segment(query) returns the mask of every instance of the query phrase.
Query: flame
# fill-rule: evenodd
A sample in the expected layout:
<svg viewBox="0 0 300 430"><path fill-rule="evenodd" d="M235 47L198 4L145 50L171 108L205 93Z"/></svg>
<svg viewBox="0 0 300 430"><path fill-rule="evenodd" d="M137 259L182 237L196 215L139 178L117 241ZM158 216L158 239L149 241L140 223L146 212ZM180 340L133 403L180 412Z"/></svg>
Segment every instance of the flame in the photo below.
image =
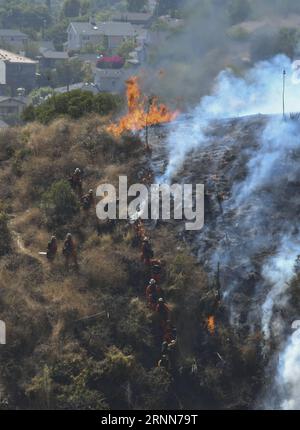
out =
<svg viewBox="0 0 300 430"><path fill-rule="evenodd" d="M179 112L172 112L163 104L158 104L156 97L148 100L142 96L138 77L135 76L130 78L126 82L127 90L126 92L128 108L128 113L120 119L119 123L108 126L107 131L118 137L125 131L137 131L142 129L147 126L170 122L176 118Z"/></svg>
<svg viewBox="0 0 300 430"><path fill-rule="evenodd" d="M213 334L214 336L215 330L215 320L214 316L209 316L207 320L207 326L208 330L212 336Z"/></svg>

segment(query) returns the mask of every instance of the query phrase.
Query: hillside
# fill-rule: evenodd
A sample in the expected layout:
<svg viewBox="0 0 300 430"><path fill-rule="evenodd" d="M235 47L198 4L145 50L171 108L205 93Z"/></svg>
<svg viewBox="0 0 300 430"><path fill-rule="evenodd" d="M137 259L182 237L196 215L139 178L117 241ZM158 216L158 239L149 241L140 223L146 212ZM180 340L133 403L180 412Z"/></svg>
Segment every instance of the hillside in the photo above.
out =
<svg viewBox="0 0 300 430"><path fill-rule="evenodd" d="M140 179L151 164L139 140L127 137L113 139L106 134L97 115L74 122L61 118L47 127L34 123L22 128L11 128L2 132L0 137L1 161L0 195L11 238L11 249L1 257L0 317L7 323L7 344L0 358L0 372L2 408L15 409L41 408L58 409L156 409L251 408L262 383L262 363L257 351L260 347L256 333L240 332L230 327L226 306L218 302L218 279L209 279L171 224L159 223L156 228L148 231L155 251L155 257L162 259L163 271L162 287L172 312L172 323L177 327L178 341L172 369L168 371L156 365L161 355L161 334L155 314L146 306L145 289L150 275L140 258L140 247L132 225L122 221L110 229L97 225L93 210L87 216L82 209L55 224L52 217L48 218L45 197L56 181L65 180L78 165L84 172L84 189L94 188L104 182L115 184L119 175L127 174L132 182ZM67 232L73 232L78 248L79 271L72 267L66 270L61 252L62 241ZM39 252L45 250L48 240L55 233L59 241L59 256L51 266Z"/></svg>

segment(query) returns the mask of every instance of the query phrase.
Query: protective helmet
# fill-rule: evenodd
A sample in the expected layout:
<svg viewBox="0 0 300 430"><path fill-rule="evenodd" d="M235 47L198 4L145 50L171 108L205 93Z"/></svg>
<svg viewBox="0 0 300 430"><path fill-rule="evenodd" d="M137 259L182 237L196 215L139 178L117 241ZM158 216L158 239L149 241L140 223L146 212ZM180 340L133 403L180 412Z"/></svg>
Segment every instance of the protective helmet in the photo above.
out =
<svg viewBox="0 0 300 430"><path fill-rule="evenodd" d="M149 284L151 286L157 283L156 282L154 279L150 279Z"/></svg>

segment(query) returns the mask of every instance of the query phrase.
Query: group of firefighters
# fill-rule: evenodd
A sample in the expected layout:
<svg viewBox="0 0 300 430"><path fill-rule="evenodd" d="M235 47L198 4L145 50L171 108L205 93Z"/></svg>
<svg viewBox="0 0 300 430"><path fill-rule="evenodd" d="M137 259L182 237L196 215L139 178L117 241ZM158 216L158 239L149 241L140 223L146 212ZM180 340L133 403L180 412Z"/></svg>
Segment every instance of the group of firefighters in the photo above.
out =
<svg viewBox="0 0 300 430"><path fill-rule="evenodd" d="M160 286L162 268L160 260L154 258L154 254L150 240L146 235L144 225L142 220L139 218L135 221L134 226L136 237L141 245L141 260L145 265L150 276L148 284L146 287L146 299L148 307L157 315L161 332L162 347L161 350L161 357L158 363L158 367L163 367L170 370L174 367L174 353L176 349L177 335L176 328L172 326L170 307L166 304L164 292ZM69 179L70 185L79 198L82 208L86 211L95 205L94 194L91 188L87 194L83 194L83 188L82 171L77 167ZM76 246L71 233L68 233L63 243L62 253L65 259L66 268L69 268L70 262L74 263L75 268L78 268L77 251ZM56 237L53 235L47 246L47 257L50 262L54 261L58 252L58 242ZM147 177L144 182L148 182Z"/></svg>
<svg viewBox="0 0 300 430"><path fill-rule="evenodd" d="M170 371L174 366L174 360L177 338L176 328L171 324L171 311L165 300L164 292L160 286L161 280L161 274L162 268L160 260L154 258L154 253L149 239L145 234L145 229L141 219L137 219L134 225L137 239L141 242L141 259L147 268L150 275L150 279L146 288L146 299L148 307L157 315L162 336L162 342L161 357L158 363L158 367L163 367Z"/></svg>
<svg viewBox="0 0 300 430"><path fill-rule="evenodd" d="M71 260L73 262L76 268L78 268L77 253L76 246L72 237L72 233L68 233L66 236L63 246L62 251L62 253L65 259L66 266L68 269ZM47 257L50 262L54 261L57 255L58 249L58 242L56 236L52 236L52 237L48 244L47 249Z"/></svg>
<svg viewBox="0 0 300 430"><path fill-rule="evenodd" d="M69 182L71 187L74 191L79 197L82 208L86 211L93 207L95 203L93 190L91 189L85 194L83 194L83 186L82 173L80 169L76 168L71 176L70 175ZM65 238L62 250L62 253L65 259L66 266L68 269L71 261L73 261L75 268L78 268L77 251L76 246L71 233L68 233ZM53 262L57 256L58 250L58 242L56 236L52 236L52 237L48 244L47 249L47 255L48 261Z"/></svg>

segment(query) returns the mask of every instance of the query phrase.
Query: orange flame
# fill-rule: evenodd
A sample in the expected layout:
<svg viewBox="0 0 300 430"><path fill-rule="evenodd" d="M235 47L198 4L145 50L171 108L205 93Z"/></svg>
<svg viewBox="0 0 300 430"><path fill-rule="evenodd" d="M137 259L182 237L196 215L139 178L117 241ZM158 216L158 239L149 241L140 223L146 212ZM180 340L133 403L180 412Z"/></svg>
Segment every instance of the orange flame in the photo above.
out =
<svg viewBox="0 0 300 430"><path fill-rule="evenodd" d="M214 316L209 316L207 320L207 326L208 330L212 336L213 334L214 336L215 330L215 320Z"/></svg>
<svg viewBox="0 0 300 430"><path fill-rule="evenodd" d="M158 104L157 99L153 98L147 102L146 98L142 96L138 77L135 76L130 78L126 82L127 90L126 92L128 108L128 113L120 119L119 123L108 126L107 131L119 137L124 131L137 131L142 129L147 126L170 122L176 118L179 112L170 112L164 104Z"/></svg>

